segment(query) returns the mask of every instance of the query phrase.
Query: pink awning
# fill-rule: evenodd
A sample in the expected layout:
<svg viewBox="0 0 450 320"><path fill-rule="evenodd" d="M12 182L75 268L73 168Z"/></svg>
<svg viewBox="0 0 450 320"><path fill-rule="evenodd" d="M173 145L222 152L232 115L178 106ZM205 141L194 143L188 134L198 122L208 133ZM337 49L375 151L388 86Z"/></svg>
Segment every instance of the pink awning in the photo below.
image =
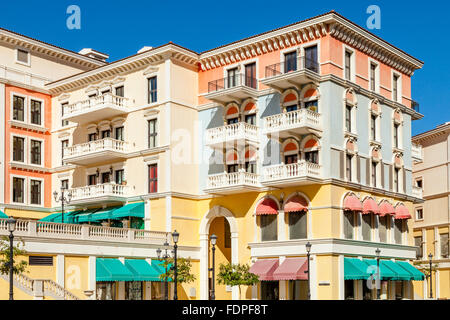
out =
<svg viewBox="0 0 450 320"><path fill-rule="evenodd" d="M260 260L257 260L251 267L249 271L259 276L259 280L262 281L272 281L274 280L273 275L274 271L278 268L279 264L279 259L264 259Z"/></svg>
<svg viewBox="0 0 450 320"><path fill-rule="evenodd" d="M380 206L380 216L382 217L388 215L393 215L395 214L395 210L393 206L388 202L387 201L383 201Z"/></svg>
<svg viewBox="0 0 450 320"><path fill-rule="evenodd" d="M269 198L265 198L263 202L260 203L256 209L256 215L277 215L278 213L278 206L274 200Z"/></svg>
<svg viewBox="0 0 450 320"><path fill-rule="evenodd" d="M363 209L362 213L364 214L368 214L372 213L374 214L378 214L380 213L380 209L378 205L375 201L375 200L371 198L367 198L364 202L363 205Z"/></svg>
<svg viewBox="0 0 450 320"><path fill-rule="evenodd" d="M346 197L344 201L344 208L342 208L346 211L362 211L362 206L361 202L357 197L353 195L350 195Z"/></svg>
<svg viewBox="0 0 450 320"><path fill-rule="evenodd" d="M308 280L308 273L304 272L308 271L308 267L307 258L286 258L284 262L279 266L273 274L273 280Z"/></svg>
<svg viewBox="0 0 450 320"><path fill-rule="evenodd" d="M399 205L398 204L395 210L395 219L401 220L406 219L410 219L412 218L407 207L402 204Z"/></svg>
<svg viewBox="0 0 450 320"><path fill-rule="evenodd" d="M293 212L302 212L307 211L308 204L306 200L302 197L298 196L294 196L296 197L291 198L286 204L284 208L284 212L288 213Z"/></svg>

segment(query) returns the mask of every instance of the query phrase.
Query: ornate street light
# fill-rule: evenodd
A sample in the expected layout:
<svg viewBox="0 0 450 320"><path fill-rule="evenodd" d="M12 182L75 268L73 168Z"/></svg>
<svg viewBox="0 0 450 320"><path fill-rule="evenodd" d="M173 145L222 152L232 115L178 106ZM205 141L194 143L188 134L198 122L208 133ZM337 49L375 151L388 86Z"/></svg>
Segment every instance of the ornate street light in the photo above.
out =
<svg viewBox="0 0 450 320"><path fill-rule="evenodd" d="M211 296L211 300L215 300L215 252L216 248L215 248L217 241L217 237L214 233L210 238L212 247L212 268L209 269L209 271L212 271L212 283Z"/></svg>
<svg viewBox="0 0 450 320"><path fill-rule="evenodd" d="M310 282L310 254L312 245L309 241L306 245L307 256L308 268L307 272L308 274L308 300L311 300Z"/></svg>
<svg viewBox="0 0 450 320"><path fill-rule="evenodd" d="M380 256L381 252L379 248L377 248L375 252L376 253L377 261L377 277L376 281L377 293L377 300L380 300L380 270L379 266L380 260Z"/></svg>
<svg viewBox="0 0 450 320"><path fill-rule="evenodd" d="M177 291L177 250L178 246L177 245L179 238L179 233L175 230L172 234L172 240L174 244L174 287L174 300L178 300Z"/></svg>
<svg viewBox="0 0 450 320"><path fill-rule="evenodd" d="M16 220L13 218L9 218L7 221L8 226L8 230L10 233L9 237L10 243L10 252L9 271L10 281L9 300L14 300L13 295L13 283L14 279L13 275L14 267L14 253L13 248L14 250L14 245L13 240L14 242L14 236L13 234L15 230L16 226Z"/></svg>
<svg viewBox="0 0 450 320"><path fill-rule="evenodd" d="M164 284L165 296L165 300L168 300L168 281L167 272L168 272L166 260L171 257L169 255L166 249L170 246L169 245L166 241L164 244L165 252L163 256L161 256L162 252L162 250L158 248L157 252L158 260L161 260L161 257L165 262L165 271Z"/></svg>
<svg viewBox="0 0 450 320"><path fill-rule="evenodd" d="M62 210L62 214L61 212L62 218L62 223L64 223L64 205L70 203L72 198L72 193L70 192L69 191L66 197L65 192L66 188L61 188L61 193L60 197L57 191L54 191L54 194L53 192L54 198L56 203L61 202Z"/></svg>

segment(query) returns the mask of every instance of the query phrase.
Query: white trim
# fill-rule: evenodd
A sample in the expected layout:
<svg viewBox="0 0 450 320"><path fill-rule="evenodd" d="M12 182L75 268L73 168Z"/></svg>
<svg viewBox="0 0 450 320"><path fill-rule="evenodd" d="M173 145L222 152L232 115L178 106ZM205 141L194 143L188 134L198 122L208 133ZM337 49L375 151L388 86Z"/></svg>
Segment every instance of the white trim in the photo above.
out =
<svg viewBox="0 0 450 320"><path fill-rule="evenodd" d="M402 90L403 89L402 84L402 74L396 71L392 68L391 69L391 100L398 103L402 104L403 97ZM397 91L397 99L395 99L394 94L394 84L393 79L394 81L394 75L397 76L398 76Z"/></svg>
<svg viewBox="0 0 450 320"><path fill-rule="evenodd" d="M45 101L44 99L36 98L38 97L29 96L28 103L28 115L29 123L27 124L34 126L42 128L45 128L45 114L46 108ZM40 121L41 123L40 125L32 123L31 120L32 122L31 110L32 112L31 103L32 101L36 101L41 103L40 117L41 117Z"/></svg>
<svg viewBox="0 0 450 320"><path fill-rule="evenodd" d="M44 203L45 197L44 199L45 189L45 181L43 178L29 177L28 180L29 187L28 190L29 193L28 198L28 203L30 206L39 207L44 207ZM31 201L31 181L37 181L41 182L40 195L41 200L41 204L32 204Z"/></svg>
<svg viewBox="0 0 450 320"><path fill-rule="evenodd" d="M38 168L44 168L45 166L45 140L40 138L32 137L34 136L29 136L28 139L28 150L29 154L28 161L28 165ZM41 142L40 151L40 159L41 164L35 164L31 163L31 142L34 141Z"/></svg>
<svg viewBox="0 0 450 320"><path fill-rule="evenodd" d="M372 58L370 56L368 59L368 81L369 85L368 86L368 90L374 92L378 94L380 93L380 63ZM371 74L371 64L376 65L375 74L375 91L372 91L371 88L371 80L370 82Z"/></svg>
<svg viewBox="0 0 450 320"><path fill-rule="evenodd" d="M16 46L15 50L14 51L15 55L14 58L14 62L21 65L29 67L31 67L31 54L30 50L26 49L25 48L20 46ZM18 58L19 50L26 52L27 52L27 56L28 60L27 62L19 61Z"/></svg>
<svg viewBox="0 0 450 320"><path fill-rule="evenodd" d="M6 139L5 141L6 129L5 131L6 114L5 103L6 105L5 90L5 85L2 83L0 83L0 154L5 155ZM3 159L0 159L0 181L5 181L5 157L3 156ZM4 187L5 183L0 183L0 203L5 203L5 194Z"/></svg>
<svg viewBox="0 0 450 320"><path fill-rule="evenodd" d="M343 72L342 79L349 81L350 81L356 84L356 51L352 48L345 44L342 45L343 55L343 64L342 62L343 68ZM351 53L350 66L350 79L346 79L346 70L345 66L346 66L345 62L346 56L346 52L350 52Z"/></svg>
<svg viewBox="0 0 450 320"><path fill-rule="evenodd" d="M10 120L12 120L23 123L28 123L28 101L29 97L28 96L17 92L11 91L10 94ZM24 115L24 119L23 121L19 120L16 119L16 120L13 119L14 115L14 96L16 96L24 98L24 109L23 111Z"/></svg>
<svg viewBox="0 0 450 320"><path fill-rule="evenodd" d="M27 176L12 174L10 174L10 203L13 204L19 205L23 205L27 206L28 204L28 180L27 182L28 177ZM14 178L24 179L23 180L23 199L24 201L22 203L13 201L14 196L13 191L13 182Z"/></svg>
<svg viewBox="0 0 450 320"><path fill-rule="evenodd" d="M28 159L29 155L28 154L28 150L29 146L28 141L29 136L28 136L21 134L11 133L10 136L10 161L14 163L27 164L28 164ZM24 139L23 144L23 155L24 157L23 162L14 160L14 137L16 137Z"/></svg>

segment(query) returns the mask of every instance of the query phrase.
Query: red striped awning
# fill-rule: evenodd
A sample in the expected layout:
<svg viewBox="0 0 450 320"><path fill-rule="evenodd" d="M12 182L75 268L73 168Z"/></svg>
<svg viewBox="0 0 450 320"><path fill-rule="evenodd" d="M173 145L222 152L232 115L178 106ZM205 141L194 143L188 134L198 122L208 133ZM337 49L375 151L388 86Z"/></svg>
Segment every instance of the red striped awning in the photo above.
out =
<svg viewBox="0 0 450 320"><path fill-rule="evenodd" d="M257 206L256 211L256 215L277 215L278 213L278 206L276 202L273 199L267 198Z"/></svg>
<svg viewBox="0 0 450 320"><path fill-rule="evenodd" d="M277 268L273 274L273 278L275 281L286 280L308 280L308 267L307 258L286 258L282 264Z"/></svg>
<svg viewBox="0 0 450 320"><path fill-rule="evenodd" d="M393 206L387 201L383 201L380 206L380 216L383 217L387 215L395 215L396 212Z"/></svg>
<svg viewBox="0 0 450 320"><path fill-rule="evenodd" d="M357 197L353 195L348 195L344 200L344 205L343 209L346 211L362 211L363 209L361 202Z"/></svg>
<svg viewBox="0 0 450 320"><path fill-rule="evenodd" d="M304 212L308 211L308 204L306 200L303 197L299 196L294 196L286 203L284 208L284 212L288 213L293 212Z"/></svg>
<svg viewBox="0 0 450 320"><path fill-rule="evenodd" d="M411 219L412 217L409 211L405 205L401 204L400 204L396 206L395 213L395 219L401 220L406 219Z"/></svg>
<svg viewBox="0 0 450 320"><path fill-rule="evenodd" d="M370 214L370 213L374 214L378 214L380 213L380 209L378 205L375 200L371 198L367 198L364 202L363 205L363 209L362 213L365 214Z"/></svg>
<svg viewBox="0 0 450 320"><path fill-rule="evenodd" d="M273 275L274 271L278 268L279 264L279 259L264 259L260 260L257 260L251 267L249 271L259 276L259 280L262 281L272 281L274 280Z"/></svg>

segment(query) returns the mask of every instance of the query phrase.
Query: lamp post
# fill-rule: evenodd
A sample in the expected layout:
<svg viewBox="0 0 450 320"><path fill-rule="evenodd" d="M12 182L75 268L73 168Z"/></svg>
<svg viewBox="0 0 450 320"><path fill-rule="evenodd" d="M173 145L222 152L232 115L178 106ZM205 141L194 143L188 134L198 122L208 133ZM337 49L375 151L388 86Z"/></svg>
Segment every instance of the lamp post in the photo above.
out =
<svg viewBox="0 0 450 320"><path fill-rule="evenodd" d="M178 246L177 245L179 238L179 233L175 230L172 234L172 239L174 243L174 300L178 300L177 291L177 250Z"/></svg>
<svg viewBox="0 0 450 320"><path fill-rule="evenodd" d="M429 257L429 261L430 263L429 267L430 279L430 293L429 295L430 299L433 299L432 284L432 261L433 255L430 253L428 257Z"/></svg>
<svg viewBox="0 0 450 320"><path fill-rule="evenodd" d="M161 257L162 250L160 249L157 250L158 260L164 259L165 262L170 257L167 252L167 247L168 249L169 245L166 241L164 244L165 250L165 252L163 256ZM165 300L168 300L168 283L167 274L168 270L167 267L167 263L165 263L165 271L164 284Z"/></svg>
<svg viewBox="0 0 450 320"><path fill-rule="evenodd" d="M376 253L377 261L377 277L376 281L377 295L377 300L380 300L380 270L379 266L380 260L380 256L381 252L379 248L377 248L375 252Z"/></svg>
<svg viewBox="0 0 450 320"><path fill-rule="evenodd" d="M306 245L307 256L308 268L307 272L308 274L308 290L307 294L308 300L311 300L310 282L310 253L312 245L309 241Z"/></svg>
<svg viewBox="0 0 450 320"><path fill-rule="evenodd" d="M209 269L209 271L212 271L212 283L211 296L211 300L215 300L215 250L216 250L215 246L217 242L217 237L214 233L210 238L212 246L212 268Z"/></svg>
<svg viewBox="0 0 450 320"><path fill-rule="evenodd" d="M14 233L16 226L16 220L13 218L9 218L7 221L8 226L8 230L10 233L9 237L10 243L10 249L9 270L10 281L9 296L9 300L14 300L13 295L13 283L14 279L13 275L14 267L14 250L13 252L14 247L13 240L14 242L14 237L13 233Z"/></svg>
<svg viewBox="0 0 450 320"><path fill-rule="evenodd" d="M64 223L64 205L70 203L72 198L72 193L70 192L69 191L66 198L65 191L66 190L65 188L61 188L61 193L60 197L57 191L54 191L54 194L53 192L54 198L56 203L61 202L62 210L61 217L62 215L62 223Z"/></svg>

